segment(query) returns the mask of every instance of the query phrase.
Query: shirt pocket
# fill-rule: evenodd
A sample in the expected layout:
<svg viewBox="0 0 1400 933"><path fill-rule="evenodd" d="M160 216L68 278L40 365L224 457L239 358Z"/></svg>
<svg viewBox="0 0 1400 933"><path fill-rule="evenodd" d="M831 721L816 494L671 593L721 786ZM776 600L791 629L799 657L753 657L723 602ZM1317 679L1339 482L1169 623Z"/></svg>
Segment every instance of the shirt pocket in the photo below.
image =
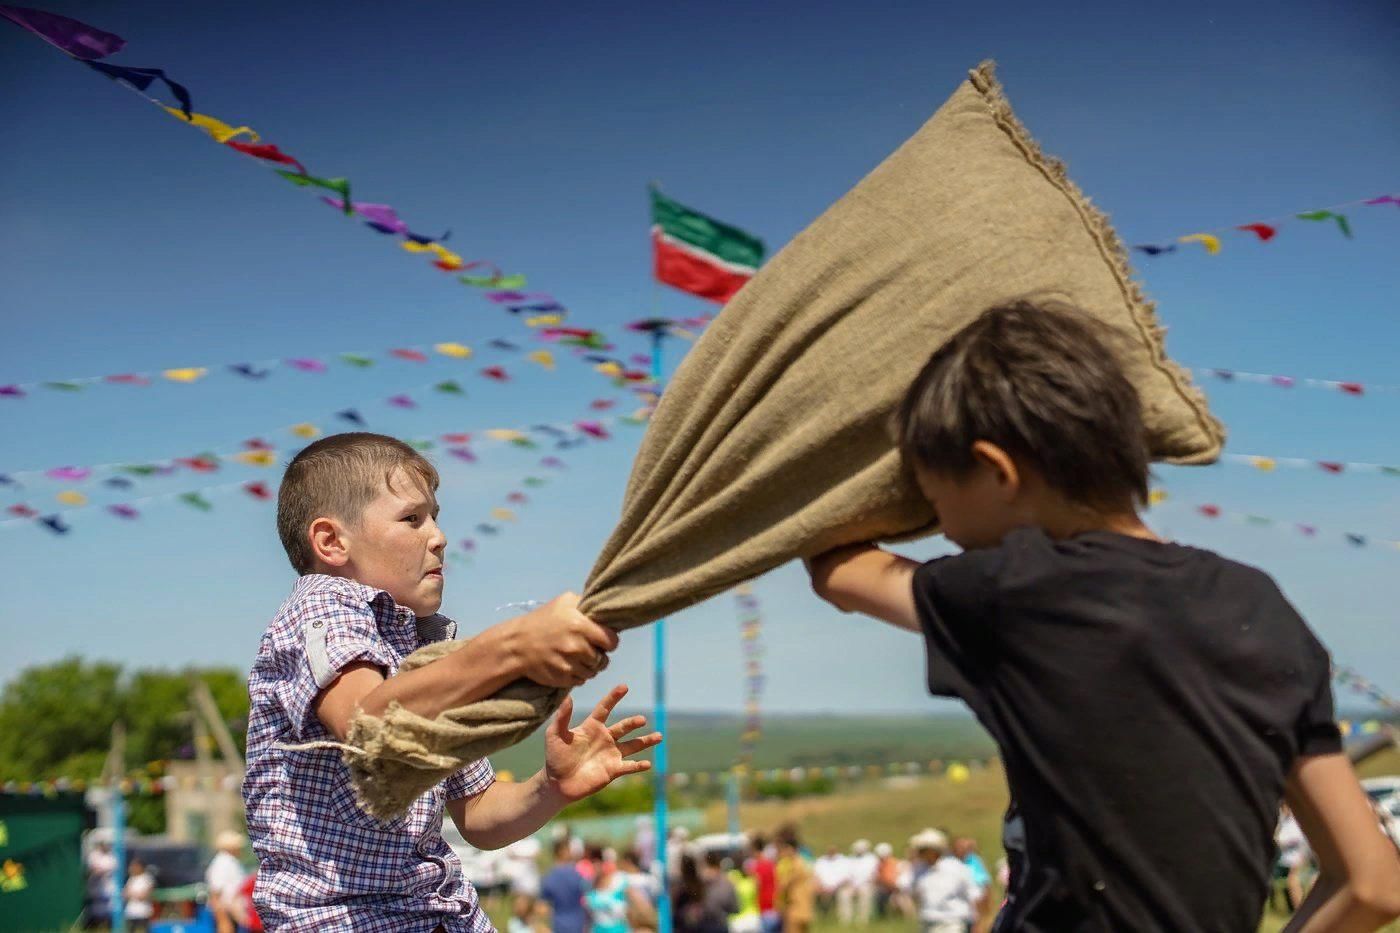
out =
<svg viewBox="0 0 1400 933"><path fill-rule="evenodd" d="M330 795L331 813L337 822L349 828L363 832L400 835L406 832L414 815L422 804L422 800L415 801L406 813L388 820L381 821L361 809L356 800L352 785L348 780L337 782Z"/></svg>

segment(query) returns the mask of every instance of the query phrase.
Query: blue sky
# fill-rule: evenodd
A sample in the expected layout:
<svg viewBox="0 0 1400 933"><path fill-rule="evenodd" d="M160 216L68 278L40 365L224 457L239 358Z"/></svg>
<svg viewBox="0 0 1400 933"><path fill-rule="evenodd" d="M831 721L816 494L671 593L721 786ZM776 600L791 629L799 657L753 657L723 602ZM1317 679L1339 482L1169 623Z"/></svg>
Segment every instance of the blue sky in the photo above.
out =
<svg viewBox="0 0 1400 933"><path fill-rule="evenodd" d="M917 128L980 59L994 56L1018 114L1134 243L1400 191L1400 14L1389 0L1370 0L1330 13L1313 3L1124 5L807 3L553 4L117 4L66 2L51 8L127 37L116 64L163 67L192 90L197 110L253 127L321 175L351 177L357 198L394 204L415 230L454 230L450 245L469 258L490 258L568 303L576 322L609 330L648 313L694 315L708 306L649 281L645 183L656 178L674 196L782 245ZM553 374L514 362L508 387L475 376L490 337L521 337L525 328L445 275L7 24L0 31L0 125L5 127L0 236L0 384L460 340L484 351L473 362L391 363L314 375L281 372L258 384L216 374L192 386L112 387L3 400L0 472L221 451L303 420L329 427L333 411L356 405L375 429L408 437L573 419L607 385L568 362ZM274 536L272 509L232 493L206 515L176 503L155 504L130 524L91 510L62 538L33 527L0 527L5 675L73 652L135 664L247 663L293 578ZM1400 384L1393 274L1400 245L1400 207L1357 208L1350 242L1328 226L1293 223L1266 246L1232 234L1218 258L1192 251L1136 264L1170 331L1169 350L1186 365ZM1339 659L1400 693L1400 549L1363 548L1193 515L1190 502L1400 540L1400 478L1225 466L1157 471L1173 500L1153 520L1166 533L1263 567L1275 576ZM495 607L579 587L615 517L639 432L566 454L571 467L532 495L519 523L449 575L445 607L469 633L504 617ZM811 598L800 570L787 566L761 580L771 709L912 710L931 708L910 637L829 610ZM1237 452L1400 464L1400 391L1365 395L1211 382L1205 386ZM679 708L739 708L742 666L733 599L724 596L672 621L672 700ZM443 521L459 539L534 468L540 454L493 448L474 466L444 463ZM609 671L650 697L650 636L630 633ZM418 393L419 409L398 412L382 400L448 377L468 385L467 399ZM155 493L271 475L234 469L146 482ZM57 485L36 483L1 498L53 509ZM942 551L936 540L908 548L917 557Z"/></svg>

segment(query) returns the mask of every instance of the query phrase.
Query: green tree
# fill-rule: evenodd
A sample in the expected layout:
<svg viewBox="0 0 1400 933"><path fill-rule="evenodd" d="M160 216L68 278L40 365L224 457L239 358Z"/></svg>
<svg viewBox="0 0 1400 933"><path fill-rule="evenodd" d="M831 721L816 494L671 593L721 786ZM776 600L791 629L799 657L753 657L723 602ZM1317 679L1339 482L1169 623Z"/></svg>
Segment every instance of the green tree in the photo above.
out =
<svg viewBox="0 0 1400 933"><path fill-rule="evenodd" d="M22 671L0 691L0 778L7 780L28 780L61 776L53 773L56 766L70 760L81 763L87 773L68 776L89 778L98 776L93 767L100 771L102 757L81 754L106 750L109 744L111 729L123 705L119 665L99 662L91 663L74 657L49 665L34 667Z"/></svg>

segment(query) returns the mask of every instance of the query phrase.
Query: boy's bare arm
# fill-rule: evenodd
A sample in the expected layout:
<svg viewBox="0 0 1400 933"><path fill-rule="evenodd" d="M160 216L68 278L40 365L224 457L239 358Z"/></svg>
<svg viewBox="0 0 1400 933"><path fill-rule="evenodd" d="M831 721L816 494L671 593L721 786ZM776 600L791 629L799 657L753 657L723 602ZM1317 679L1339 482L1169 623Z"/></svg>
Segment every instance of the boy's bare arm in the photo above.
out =
<svg viewBox="0 0 1400 933"><path fill-rule="evenodd" d="M1346 931L1373 931L1400 915L1400 855L1381 831L1376 817L1346 755L1338 753L1299 758L1286 785L1286 797L1318 860L1320 871L1317 881L1285 931L1342 933Z"/></svg>
<svg viewBox="0 0 1400 933"><path fill-rule="evenodd" d="M917 633L922 630L913 595L913 575L919 564L915 561L885 552L870 543L840 548L807 560L806 564L815 594L844 612L860 612Z"/></svg>
<svg viewBox="0 0 1400 933"><path fill-rule="evenodd" d="M350 663L317 697L314 708L322 724L342 742L357 709L371 715L382 715L392 701L430 720L445 711L485 699L516 679L525 677L550 687L570 687L582 684L606 666L606 652L617 648L617 635L577 612L578 597L567 593L533 612L497 625L472 638L467 645L423 667L386 679L378 666L365 662Z"/></svg>

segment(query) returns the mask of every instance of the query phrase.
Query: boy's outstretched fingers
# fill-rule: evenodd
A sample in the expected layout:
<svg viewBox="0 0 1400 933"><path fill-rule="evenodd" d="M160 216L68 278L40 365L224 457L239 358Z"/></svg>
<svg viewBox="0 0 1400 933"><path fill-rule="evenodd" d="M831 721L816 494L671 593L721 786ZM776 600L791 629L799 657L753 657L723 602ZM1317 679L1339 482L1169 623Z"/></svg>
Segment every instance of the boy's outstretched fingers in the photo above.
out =
<svg viewBox="0 0 1400 933"><path fill-rule="evenodd" d="M574 704L571 692L563 700L556 714L554 725L560 737L566 740L570 738L572 730L570 724L574 708Z"/></svg>
<svg viewBox="0 0 1400 933"><path fill-rule="evenodd" d="M605 724L621 700L628 692L629 688L624 684L619 684L609 691L593 710L591 717Z"/></svg>

